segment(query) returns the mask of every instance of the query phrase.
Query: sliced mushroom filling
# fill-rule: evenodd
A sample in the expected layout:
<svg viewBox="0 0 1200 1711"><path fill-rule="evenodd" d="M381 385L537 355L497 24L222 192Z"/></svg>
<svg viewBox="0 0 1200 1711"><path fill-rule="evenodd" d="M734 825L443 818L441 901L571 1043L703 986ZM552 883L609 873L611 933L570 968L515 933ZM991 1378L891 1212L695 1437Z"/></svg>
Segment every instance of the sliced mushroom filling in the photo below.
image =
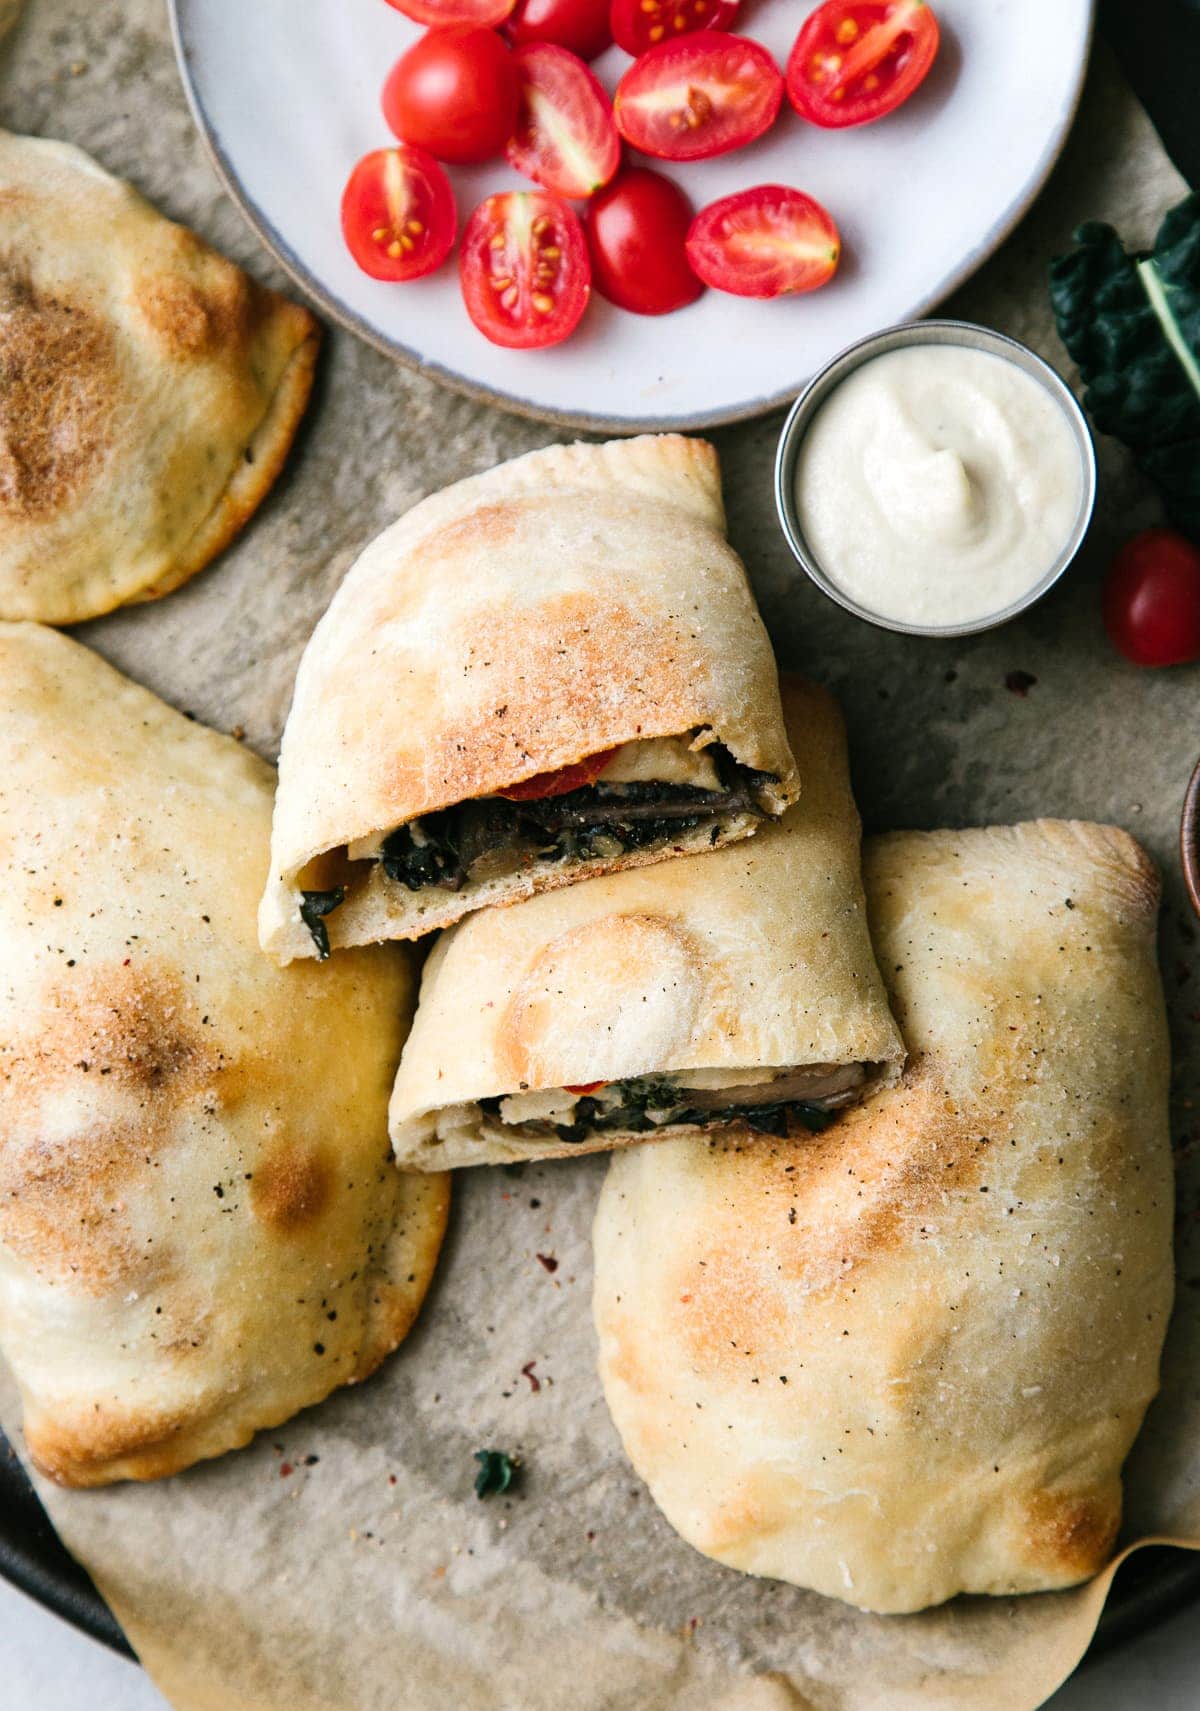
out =
<svg viewBox="0 0 1200 1711"><path fill-rule="evenodd" d="M551 1140L576 1144L610 1132L659 1133L677 1128L710 1129L740 1122L757 1132L781 1136L824 1129L838 1110L859 1100L879 1078L880 1064L850 1063L767 1070L756 1077L751 1070L697 1070L617 1081L586 1089L560 1088L486 1098L477 1105L483 1125L508 1140L526 1140L533 1145ZM461 1126L466 1110L460 1107L441 1114L438 1132Z"/></svg>
<svg viewBox="0 0 1200 1711"><path fill-rule="evenodd" d="M594 782L563 794L516 801L497 795L465 801L408 822L385 837L350 846L350 859L376 859L389 879L415 892L431 886L458 892L464 885L498 877L532 864L610 860L626 852L666 843L683 833L711 823L715 831L733 815L763 816L762 793L775 777L742 766L707 733L623 745Z"/></svg>

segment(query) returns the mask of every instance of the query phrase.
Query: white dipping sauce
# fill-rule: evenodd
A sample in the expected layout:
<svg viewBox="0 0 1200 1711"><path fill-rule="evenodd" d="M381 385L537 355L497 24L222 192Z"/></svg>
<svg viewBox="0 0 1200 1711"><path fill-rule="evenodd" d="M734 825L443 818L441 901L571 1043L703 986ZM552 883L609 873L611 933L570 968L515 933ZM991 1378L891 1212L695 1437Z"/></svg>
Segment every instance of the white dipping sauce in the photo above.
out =
<svg viewBox="0 0 1200 1711"><path fill-rule="evenodd" d="M828 579L857 604L884 618L926 626L966 624L1000 613L1033 587L1048 571L1068 541L1082 496L1083 474L1078 444L1062 408L1038 381L1004 357L960 345L933 344L900 348L870 359L847 376L818 409L802 439L795 476L799 520L811 552Z"/></svg>

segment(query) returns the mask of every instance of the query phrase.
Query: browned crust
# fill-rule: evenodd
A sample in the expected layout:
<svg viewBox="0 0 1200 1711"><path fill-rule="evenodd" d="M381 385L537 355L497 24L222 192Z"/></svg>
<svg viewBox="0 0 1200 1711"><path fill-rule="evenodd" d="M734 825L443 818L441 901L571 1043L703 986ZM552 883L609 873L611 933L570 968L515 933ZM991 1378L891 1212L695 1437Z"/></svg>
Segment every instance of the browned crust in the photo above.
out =
<svg viewBox="0 0 1200 1711"><path fill-rule="evenodd" d="M121 605L147 602L166 596L202 570L233 541L263 502L282 470L310 398L323 334L319 323L303 307L288 302L287 309L307 322L309 329L288 360L266 412L240 457L228 485L172 569L155 583L131 596L116 595L109 603L78 616L98 616Z"/></svg>
<svg viewBox="0 0 1200 1711"><path fill-rule="evenodd" d="M295 1415L298 1406L291 1398L252 1416L246 1412L244 1393L232 1398L227 1412L197 1420L194 1410L186 1406L170 1417L116 1404L104 1412L90 1404L82 1415L26 1419L26 1444L36 1469L59 1485L74 1489L96 1488L120 1480L147 1482L173 1475L199 1462L246 1446L259 1431L279 1426ZM419 1313L433 1277L448 1221L451 1198L451 1175L419 1176L406 1176L407 1201L398 1232L400 1253L391 1254L371 1292L361 1349L351 1370L331 1367L326 1388L307 1393L303 1406L315 1405L342 1386L368 1378L407 1336Z"/></svg>
<svg viewBox="0 0 1200 1711"><path fill-rule="evenodd" d="M364 1345L351 1383L367 1378L406 1337L420 1313L433 1276L448 1223L452 1194L452 1176L449 1172L427 1177L405 1172L414 1197L407 1212L418 1238L414 1249L402 1242L399 1258L404 1260L404 1266L393 1266L373 1298ZM421 1186L428 1184L426 1191L417 1199Z"/></svg>

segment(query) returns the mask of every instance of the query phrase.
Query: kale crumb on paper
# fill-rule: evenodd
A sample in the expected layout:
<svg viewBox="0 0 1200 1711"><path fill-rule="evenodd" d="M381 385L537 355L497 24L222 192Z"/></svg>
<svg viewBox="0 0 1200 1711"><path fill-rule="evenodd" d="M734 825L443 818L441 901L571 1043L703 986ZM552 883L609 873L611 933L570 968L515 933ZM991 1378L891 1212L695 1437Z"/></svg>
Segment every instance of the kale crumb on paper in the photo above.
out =
<svg viewBox="0 0 1200 1711"><path fill-rule="evenodd" d="M519 1458L510 1456L502 1450L484 1448L476 1451L473 1457L479 1466L474 1483L475 1495L480 1499L503 1494L513 1488L522 1464Z"/></svg>

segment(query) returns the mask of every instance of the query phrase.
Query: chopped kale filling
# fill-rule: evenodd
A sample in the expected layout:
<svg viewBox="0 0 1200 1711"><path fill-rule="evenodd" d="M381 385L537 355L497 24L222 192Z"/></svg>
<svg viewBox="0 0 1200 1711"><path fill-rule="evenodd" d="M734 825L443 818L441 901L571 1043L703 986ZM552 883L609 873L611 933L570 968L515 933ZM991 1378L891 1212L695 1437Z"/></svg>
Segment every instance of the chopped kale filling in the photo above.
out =
<svg viewBox="0 0 1200 1711"><path fill-rule="evenodd" d="M620 1104L603 1103L586 1094L576 1101L573 1122L531 1121L520 1126L529 1136L554 1136L565 1143L581 1144L596 1134L618 1131L647 1132L670 1126L722 1127L739 1121L758 1133L785 1138L799 1127L815 1133L828 1127L838 1113L819 1103L795 1100L720 1108L688 1106L687 1088L646 1078L622 1084ZM499 1124L501 1099L497 1097L480 1100L481 1113Z"/></svg>
<svg viewBox="0 0 1200 1711"><path fill-rule="evenodd" d="M346 894L345 886L339 886L329 890L306 890L301 892L300 914L313 939L316 948L318 960L327 960L330 954L330 942L324 918L330 914L344 902Z"/></svg>
<svg viewBox="0 0 1200 1711"><path fill-rule="evenodd" d="M665 842L718 816L745 813L762 816L756 793L775 776L742 767L719 745L712 752L721 782L720 790L657 782L596 783L562 795L538 800L510 801L501 797L487 797L456 804L398 828L383 843L380 861L388 877L414 891L433 886L460 891L478 860L499 851L517 850L532 860L550 863L602 859Z"/></svg>

